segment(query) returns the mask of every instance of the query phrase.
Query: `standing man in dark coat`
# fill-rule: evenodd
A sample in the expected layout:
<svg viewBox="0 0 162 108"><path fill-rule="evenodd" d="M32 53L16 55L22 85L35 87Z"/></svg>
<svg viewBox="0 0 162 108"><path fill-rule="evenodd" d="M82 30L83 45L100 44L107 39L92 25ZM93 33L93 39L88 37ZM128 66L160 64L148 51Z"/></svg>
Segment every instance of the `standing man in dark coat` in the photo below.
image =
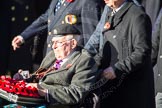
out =
<svg viewBox="0 0 162 108"><path fill-rule="evenodd" d="M104 108L110 107L108 108L155 108L154 91L154 85L153 72L151 64L151 29L152 31L151 22L149 17L140 6L137 5L130 0L104 0L106 4L105 8L100 21L94 33L89 40L85 47L91 51L96 52L93 50L100 42L99 56L102 56L101 63L101 67L100 67L103 71L102 75L109 80L103 87L102 90L103 90L101 107ZM103 36L100 35L102 32Z"/></svg>
<svg viewBox="0 0 162 108"><path fill-rule="evenodd" d="M41 16L26 29L19 35L14 38L12 42L12 45L14 49L19 48L22 43L23 43L32 37L36 35L40 35L44 32L48 32L47 42L46 46L47 48L46 53L50 51L52 49L51 46L51 40L52 38L51 33L53 32L52 29L56 26L62 23L69 22L69 20L72 20L72 24L76 22L76 21L80 21L81 22L77 25L76 26L81 29L83 30L83 35L81 44L85 44L86 43L93 32L99 20L100 16L100 3L102 3L97 1L99 0L52 0L51 4L50 4L49 8L46 12L46 13Z"/></svg>
<svg viewBox="0 0 162 108"><path fill-rule="evenodd" d="M152 63L154 67L155 80L155 84L156 98L156 108L162 108L162 9L161 9L158 17L155 24L152 34Z"/></svg>

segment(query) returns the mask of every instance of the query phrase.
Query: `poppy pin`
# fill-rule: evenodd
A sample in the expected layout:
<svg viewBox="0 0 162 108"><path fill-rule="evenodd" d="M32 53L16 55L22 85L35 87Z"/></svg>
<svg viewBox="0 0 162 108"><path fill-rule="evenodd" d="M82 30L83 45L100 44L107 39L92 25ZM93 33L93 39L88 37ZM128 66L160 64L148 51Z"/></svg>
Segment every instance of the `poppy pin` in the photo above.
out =
<svg viewBox="0 0 162 108"><path fill-rule="evenodd" d="M104 26L104 29L110 29L111 25L109 22L106 22Z"/></svg>
<svg viewBox="0 0 162 108"><path fill-rule="evenodd" d="M70 3L74 1L75 0L65 0Z"/></svg>

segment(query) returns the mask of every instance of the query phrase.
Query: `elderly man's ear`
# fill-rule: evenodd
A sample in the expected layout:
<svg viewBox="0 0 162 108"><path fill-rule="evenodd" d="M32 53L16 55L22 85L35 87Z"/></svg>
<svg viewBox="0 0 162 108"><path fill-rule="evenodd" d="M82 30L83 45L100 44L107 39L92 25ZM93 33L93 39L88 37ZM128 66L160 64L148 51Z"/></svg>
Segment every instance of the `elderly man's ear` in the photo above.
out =
<svg viewBox="0 0 162 108"><path fill-rule="evenodd" d="M75 48L76 47L78 42L74 39L72 39L72 48Z"/></svg>

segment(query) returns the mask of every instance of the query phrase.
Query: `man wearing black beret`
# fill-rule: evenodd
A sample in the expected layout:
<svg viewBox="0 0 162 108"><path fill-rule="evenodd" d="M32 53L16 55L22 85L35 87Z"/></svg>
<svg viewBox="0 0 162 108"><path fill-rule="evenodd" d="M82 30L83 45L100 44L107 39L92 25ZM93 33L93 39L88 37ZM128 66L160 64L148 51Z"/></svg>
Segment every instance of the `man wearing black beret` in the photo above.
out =
<svg viewBox="0 0 162 108"><path fill-rule="evenodd" d="M90 86L92 86L96 81L98 76L99 76L97 71L98 67L95 61L87 51L81 47L77 45L80 38L81 31L71 24L60 24L62 25L56 26L53 30L52 35L56 35L52 38L52 47L53 51L50 51L43 60L39 68L39 69L33 74L38 76L39 82L35 83L28 83L27 86L31 86L37 88L40 95L41 96L45 97L46 100L49 105L48 107L54 108L61 107L69 108L74 107L79 108L81 104L85 98L90 92Z"/></svg>

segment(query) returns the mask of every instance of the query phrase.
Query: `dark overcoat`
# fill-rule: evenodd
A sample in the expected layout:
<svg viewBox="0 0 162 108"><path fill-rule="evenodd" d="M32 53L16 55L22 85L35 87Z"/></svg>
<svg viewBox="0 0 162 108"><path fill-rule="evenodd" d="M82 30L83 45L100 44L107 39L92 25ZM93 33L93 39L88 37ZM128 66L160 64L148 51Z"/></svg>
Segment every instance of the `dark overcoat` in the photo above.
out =
<svg viewBox="0 0 162 108"><path fill-rule="evenodd" d="M101 107L104 108L155 108L154 95L154 87L153 72L151 64L151 22L148 16L142 9L142 8L136 5L132 2L128 2L115 14L114 18L113 25L111 25L112 28L108 30L103 29L104 25L107 21L106 19L110 14L109 9L105 8L104 12L101 18L102 19L99 23L99 25L96 30L93 34L85 47L85 48L89 49L94 52L93 49L100 41L100 55L103 59L102 60L102 69L104 69L110 65L110 60L113 56L109 55L109 46L102 44L104 40L106 44L109 43L106 37L101 36L101 33L107 33L107 37L112 35L112 41L116 41L116 45L118 49L118 61L115 62L114 65L111 65L113 68L117 77L115 80L108 81L106 85L102 89L103 91L102 96Z"/></svg>
<svg viewBox="0 0 162 108"><path fill-rule="evenodd" d="M156 93L158 92L162 92L162 9L161 9L155 24L152 34L152 63L154 67L155 79L155 89Z"/></svg>

